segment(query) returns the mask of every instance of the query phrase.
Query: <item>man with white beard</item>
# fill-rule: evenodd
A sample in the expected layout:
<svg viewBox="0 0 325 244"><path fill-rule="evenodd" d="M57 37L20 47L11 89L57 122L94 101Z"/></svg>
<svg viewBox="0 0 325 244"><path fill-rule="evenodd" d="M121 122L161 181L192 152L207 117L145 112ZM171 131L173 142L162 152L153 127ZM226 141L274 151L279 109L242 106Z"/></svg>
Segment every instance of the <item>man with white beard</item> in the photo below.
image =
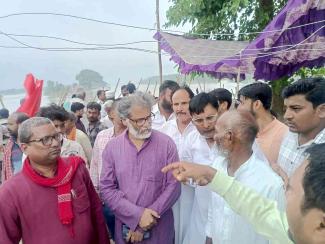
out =
<svg viewBox="0 0 325 244"><path fill-rule="evenodd" d="M202 92L191 99L189 106L189 110L192 116L192 121L197 130L191 132L185 141L183 153L183 160L191 162L197 162L204 165L212 165L217 153L215 142L213 138L215 131L215 124L218 117L218 111L219 105L217 97L207 93ZM197 244L204 243L206 239L205 226L208 220L208 213L209 201L211 197L211 192L207 188L199 186L195 188L195 193L192 210L190 216L189 227L186 233L185 238L182 243L185 244Z"/></svg>
<svg viewBox="0 0 325 244"><path fill-rule="evenodd" d="M127 127L125 132L109 141L103 153L103 162L100 180L100 192L103 200L113 212L116 218L115 229L115 238L116 244L132 243L136 242L150 244L174 244L174 228L172 207L177 200L180 194L180 184L178 184L171 174L164 175L161 171L161 168L168 165L173 162L178 161L178 155L176 146L172 139L163 133L151 129L152 120L154 116L151 111L153 100L151 95L138 92L122 98L119 102L117 108L119 116Z"/></svg>
<svg viewBox="0 0 325 244"><path fill-rule="evenodd" d="M192 118L189 111L189 104L191 99L193 98L194 94L190 88L186 86L179 88L172 93L171 96L172 107L176 118L165 123L160 130L162 132L166 134L172 138L176 144L180 160L187 160L182 157L182 153L185 141L189 135L192 131L196 130L194 125L192 123ZM181 185L181 196L173 207L174 220L175 230L175 244L182 244L189 225L194 196L194 188L190 186L186 185Z"/></svg>

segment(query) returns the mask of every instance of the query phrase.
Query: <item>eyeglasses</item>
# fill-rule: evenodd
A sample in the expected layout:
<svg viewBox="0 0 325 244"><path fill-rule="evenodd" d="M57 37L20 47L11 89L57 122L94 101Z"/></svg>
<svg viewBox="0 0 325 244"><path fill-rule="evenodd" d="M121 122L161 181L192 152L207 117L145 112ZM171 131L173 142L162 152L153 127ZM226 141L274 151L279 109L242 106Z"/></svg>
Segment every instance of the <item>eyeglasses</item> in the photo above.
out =
<svg viewBox="0 0 325 244"><path fill-rule="evenodd" d="M41 143L45 146L51 146L53 142L53 140L56 140L57 142L61 142L63 138L63 135L61 133L57 133L57 134L50 136L46 136L42 138L29 141L26 143L37 142L43 142Z"/></svg>
<svg viewBox="0 0 325 244"><path fill-rule="evenodd" d="M130 118L128 119L130 120L135 123L136 123L137 126L142 126L148 121L152 121L154 119L155 115L156 114L152 113L147 117L134 120Z"/></svg>
<svg viewBox="0 0 325 244"><path fill-rule="evenodd" d="M211 123L216 122L217 118L218 118L218 114L214 114L216 115L211 115L204 118L202 118L192 119L192 122L198 125L202 125L204 122L205 120L207 123Z"/></svg>

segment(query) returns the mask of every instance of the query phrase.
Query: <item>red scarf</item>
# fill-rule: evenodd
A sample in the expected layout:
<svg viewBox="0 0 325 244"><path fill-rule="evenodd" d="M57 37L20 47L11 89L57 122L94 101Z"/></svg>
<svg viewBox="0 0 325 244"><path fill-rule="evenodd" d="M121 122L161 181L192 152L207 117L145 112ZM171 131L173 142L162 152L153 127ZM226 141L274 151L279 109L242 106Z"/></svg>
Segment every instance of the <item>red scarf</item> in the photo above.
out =
<svg viewBox="0 0 325 244"><path fill-rule="evenodd" d="M12 149L14 145L14 140L10 137L5 147L4 148L2 174L2 184L5 180L6 181L13 176L13 170L11 160Z"/></svg>
<svg viewBox="0 0 325 244"><path fill-rule="evenodd" d="M72 209L71 184L73 177L79 165L82 161L79 157L75 157L63 158L59 157L57 161L57 175L53 178L45 178L40 175L31 167L29 159L27 157L24 163L23 169L23 173L28 177L34 182L39 185L48 187L52 187L57 189L58 201L59 217L62 224L67 225L72 224L72 222L74 217Z"/></svg>

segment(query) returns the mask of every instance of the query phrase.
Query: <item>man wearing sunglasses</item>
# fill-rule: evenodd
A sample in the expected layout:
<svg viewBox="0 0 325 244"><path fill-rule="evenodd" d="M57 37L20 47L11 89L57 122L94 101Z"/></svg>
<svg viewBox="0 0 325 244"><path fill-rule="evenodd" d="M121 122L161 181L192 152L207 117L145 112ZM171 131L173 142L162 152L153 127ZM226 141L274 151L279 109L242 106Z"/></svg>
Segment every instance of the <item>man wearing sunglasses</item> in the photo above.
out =
<svg viewBox="0 0 325 244"><path fill-rule="evenodd" d="M17 244L22 240L24 244L45 243L50 244L59 243L64 244L109 243L109 237L102 212L102 204L93 186L87 169L83 160L78 157L70 157L66 158L60 157L62 134L57 131L54 125L48 118L34 117L23 122L19 127L18 138L22 150L27 157L24 162L22 171L13 177L0 188L0 235L2 244Z"/></svg>
<svg viewBox="0 0 325 244"><path fill-rule="evenodd" d="M132 243L136 242L150 244L174 244L174 229L172 207L180 195L180 184L176 182L171 174L163 175L160 168L178 160L178 155L176 146L172 139L168 136L151 128L154 115L151 111L153 103L153 99L151 95L137 92L122 98L117 105L117 109L119 116L127 127L125 132L109 141L103 153L102 170L100 180L100 192L103 200L113 212L116 218L115 231L115 238L116 244Z"/></svg>

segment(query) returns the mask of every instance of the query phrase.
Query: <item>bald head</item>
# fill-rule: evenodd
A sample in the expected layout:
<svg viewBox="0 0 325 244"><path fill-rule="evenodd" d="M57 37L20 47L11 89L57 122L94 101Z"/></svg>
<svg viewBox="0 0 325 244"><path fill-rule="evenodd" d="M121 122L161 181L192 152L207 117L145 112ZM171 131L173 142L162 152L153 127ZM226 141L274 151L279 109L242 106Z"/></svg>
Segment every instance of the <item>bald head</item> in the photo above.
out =
<svg viewBox="0 0 325 244"><path fill-rule="evenodd" d="M258 127L255 118L247 111L241 111L233 110L224 113L220 116L218 120L216 125L218 128L222 128L224 130L230 130L239 143L250 146L253 144L255 139L258 132Z"/></svg>

